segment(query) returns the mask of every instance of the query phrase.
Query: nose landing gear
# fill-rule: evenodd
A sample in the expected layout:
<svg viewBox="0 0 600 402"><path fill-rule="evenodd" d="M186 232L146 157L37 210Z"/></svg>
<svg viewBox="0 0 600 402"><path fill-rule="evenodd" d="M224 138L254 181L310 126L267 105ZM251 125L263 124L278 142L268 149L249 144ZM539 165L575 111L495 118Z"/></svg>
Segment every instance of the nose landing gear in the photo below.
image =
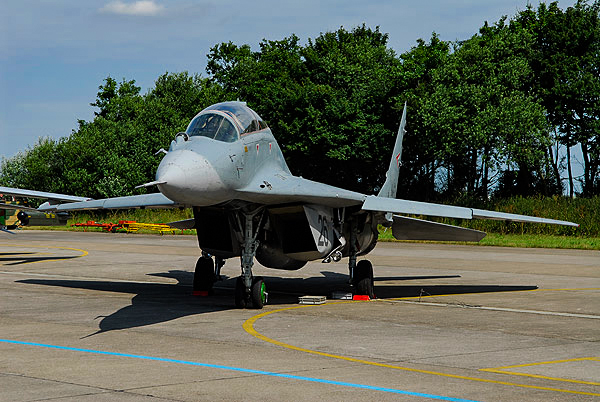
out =
<svg viewBox="0 0 600 402"><path fill-rule="evenodd" d="M254 307L252 308L260 309L266 304L268 297L266 290L266 285L261 277L253 277L252 272L252 268L259 243L257 240L258 234L262 227L264 216L264 208L259 208L250 212L242 212L237 216L239 225L242 229L242 235L241 276L236 280L235 299L236 307L241 308ZM255 225L255 217L259 218Z"/></svg>

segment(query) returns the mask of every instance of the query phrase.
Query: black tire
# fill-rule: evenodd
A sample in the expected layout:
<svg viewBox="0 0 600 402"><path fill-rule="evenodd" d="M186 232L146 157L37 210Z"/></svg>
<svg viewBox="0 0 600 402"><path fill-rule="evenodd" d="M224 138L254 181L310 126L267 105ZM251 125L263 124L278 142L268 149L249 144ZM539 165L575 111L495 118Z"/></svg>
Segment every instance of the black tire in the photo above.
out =
<svg viewBox="0 0 600 402"><path fill-rule="evenodd" d="M215 281L214 262L212 258L208 257L200 257L196 264L193 283L193 292L211 292L213 285Z"/></svg>
<svg viewBox="0 0 600 402"><path fill-rule="evenodd" d="M267 298L266 285L261 277L257 277L253 279L251 291L251 299L253 308L258 309L262 309L267 302Z"/></svg>
<svg viewBox="0 0 600 402"><path fill-rule="evenodd" d="M246 291L244 281L242 277L241 276L236 279L235 294L235 304L237 308L242 308L242 309L246 307Z"/></svg>
<svg viewBox="0 0 600 402"><path fill-rule="evenodd" d="M355 289L355 294L360 295L368 295L371 300L375 298L374 292L373 269L371 262L368 260L362 260L357 263L354 272L354 278L353 282Z"/></svg>

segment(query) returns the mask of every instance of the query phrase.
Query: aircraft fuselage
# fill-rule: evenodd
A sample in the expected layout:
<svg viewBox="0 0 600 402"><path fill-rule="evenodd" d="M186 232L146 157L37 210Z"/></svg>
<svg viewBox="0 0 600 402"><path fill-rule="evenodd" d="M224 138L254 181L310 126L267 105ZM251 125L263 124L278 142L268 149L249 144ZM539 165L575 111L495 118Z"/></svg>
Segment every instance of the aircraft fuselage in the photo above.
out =
<svg viewBox="0 0 600 402"><path fill-rule="evenodd" d="M219 204L226 201L239 198L236 191L245 188L261 169L267 169L289 175L290 171L283 157L281 150L269 128L243 135L236 142L224 142L202 136L190 137L179 135L171 144L170 148L157 169L156 181L166 183L158 185L159 190L167 197L178 202L195 206L207 206Z"/></svg>

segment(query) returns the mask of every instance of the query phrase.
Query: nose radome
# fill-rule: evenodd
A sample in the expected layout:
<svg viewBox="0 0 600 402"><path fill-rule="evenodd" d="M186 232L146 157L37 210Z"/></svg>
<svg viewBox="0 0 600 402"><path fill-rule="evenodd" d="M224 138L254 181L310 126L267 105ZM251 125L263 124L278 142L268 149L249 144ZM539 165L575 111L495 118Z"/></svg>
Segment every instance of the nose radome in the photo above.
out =
<svg viewBox="0 0 600 402"><path fill-rule="evenodd" d="M156 174L156 180L164 183L158 185L159 190L166 196L174 201L196 206L206 205L210 205L221 202L227 189L213 165L206 157L195 152L187 150L176 150L168 153L163 159L160 164Z"/></svg>
<svg viewBox="0 0 600 402"><path fill-rule="evenodd" d="M184 170L177 164L173 163L169 163L165 164L161 163L157 171L156 178L157 181L164 184L159 184L159 188L161 192L165 193L164 188L168 192L173 192L168 190L171 190L175 191L180 190L184 190L186 183L186 176Z"/></svg>

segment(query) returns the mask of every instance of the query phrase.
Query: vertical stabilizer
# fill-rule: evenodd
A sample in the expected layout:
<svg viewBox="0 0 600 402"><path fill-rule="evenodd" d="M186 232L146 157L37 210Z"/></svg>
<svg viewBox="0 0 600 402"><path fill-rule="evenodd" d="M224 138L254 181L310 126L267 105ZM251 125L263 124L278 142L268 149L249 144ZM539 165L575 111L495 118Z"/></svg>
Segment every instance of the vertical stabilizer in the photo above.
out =
<svg viewBox="0 0 600 402"><path fill-rule="evenodd" d="M402 144L405 131L406 117L406 103L405 101L402 117L395 144L394 149L388 170L386 174L386 180L378 194L379 197L394 198L396 197L397 187L402 154Z"/></svg>

